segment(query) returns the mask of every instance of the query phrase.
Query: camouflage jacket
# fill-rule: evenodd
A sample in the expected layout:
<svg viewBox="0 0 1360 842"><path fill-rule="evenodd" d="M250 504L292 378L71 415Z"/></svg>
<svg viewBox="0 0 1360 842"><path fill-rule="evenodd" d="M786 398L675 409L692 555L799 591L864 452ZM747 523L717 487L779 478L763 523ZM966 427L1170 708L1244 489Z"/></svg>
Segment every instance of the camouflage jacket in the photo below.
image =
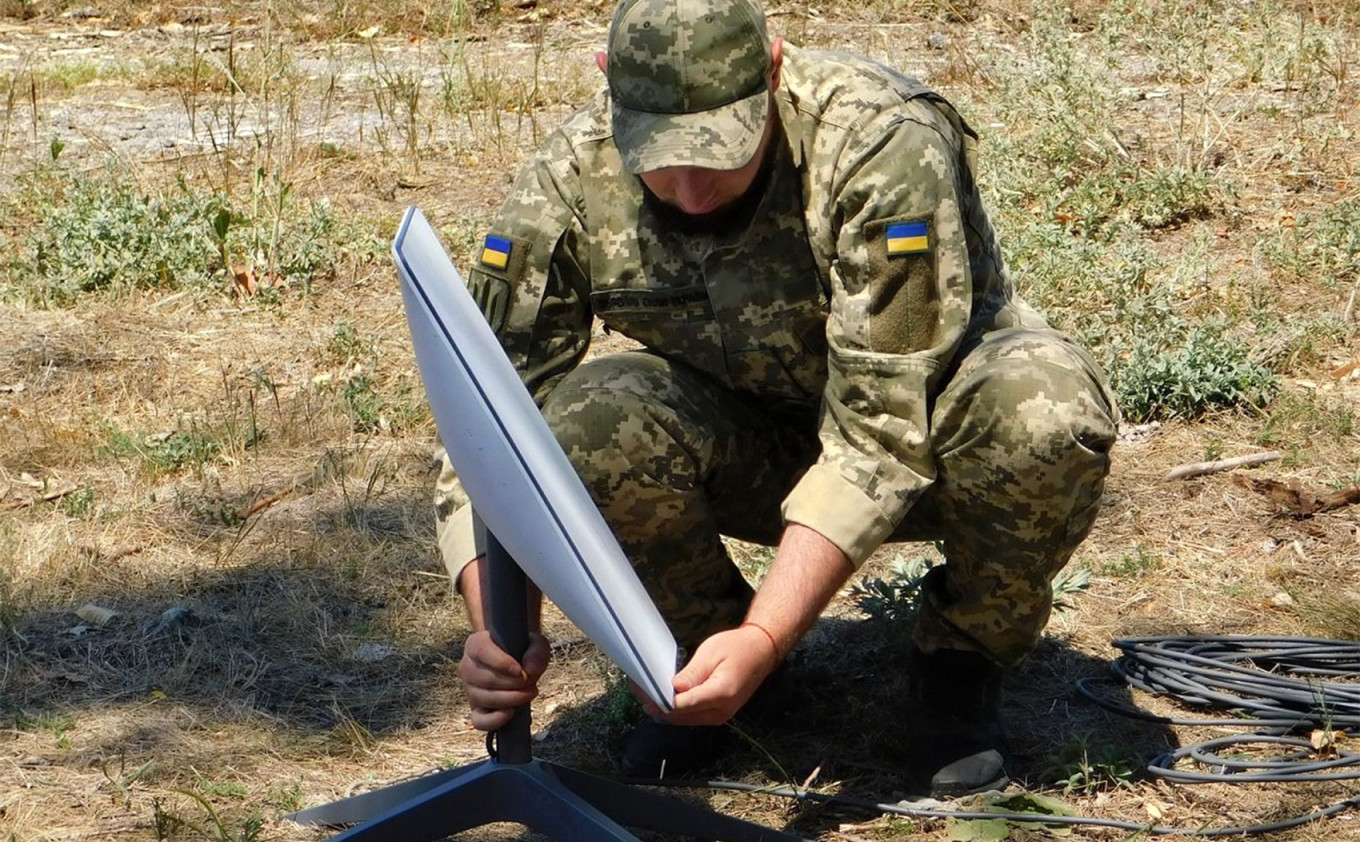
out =
<svg viewBox="0 0 1360 842"><path fill-rule="evenodd" d="M748 224L726 233L698 235L677 230L644 196L639 180L625 171L611 136L608 98L605 92L551 135L521 173L467 280L514 365L541 406L556 381L586 354L593 318L667 356L690 363L737 390L755 393L776 408L820 406L822 455L783 502L784 517L822 533L859 564L886 538L934 477L928 411L958 350L967 336L1015 324L1043 324L1039 316L1016 300L972 173L976 137L946 100L917 82L879 64L852 55L787 47L777 99L783 132L763 195ZM440 538L447 562L455 570L471 557L470 542Z"/></svg>

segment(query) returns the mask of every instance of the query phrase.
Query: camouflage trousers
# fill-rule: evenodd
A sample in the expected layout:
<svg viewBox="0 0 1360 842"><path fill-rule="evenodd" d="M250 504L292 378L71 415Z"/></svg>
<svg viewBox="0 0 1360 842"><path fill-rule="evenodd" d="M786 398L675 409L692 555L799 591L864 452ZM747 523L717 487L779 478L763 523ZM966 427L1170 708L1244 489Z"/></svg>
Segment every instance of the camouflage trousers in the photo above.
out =
<svg viewBox="0 0 1360 842"><path fill-rule="evenodd" d="M925 651L948 648L977 650L1003 665L1015 664L1031 649L1050 616L1052 580L1090 530L1097 511L1116 430L1116 411L1101 373L1085 352L1054 331L1017 328L990 333L967 349L932 405L931 424L937 479L894 531L889 541L940 541L947 561L928 576L914 640ZM696 369L646 352L628 352L596 359L577 368L560 382L543 407L544 416L587 486L679 643L690 651L709 634L741 623L753 592L727 554L720 535L762 544L777 544L783 528L780 503L819 454L816 409L773 411L754 395L733 391Z"/></svg>

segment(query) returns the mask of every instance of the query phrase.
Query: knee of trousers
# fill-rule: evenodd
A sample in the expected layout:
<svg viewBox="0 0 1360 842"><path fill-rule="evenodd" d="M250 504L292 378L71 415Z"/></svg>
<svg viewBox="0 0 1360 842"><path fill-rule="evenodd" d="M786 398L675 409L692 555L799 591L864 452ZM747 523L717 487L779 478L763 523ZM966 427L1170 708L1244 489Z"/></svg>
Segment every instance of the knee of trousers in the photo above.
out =
<svg viewBox="0 0 1360 842"><path fill-rule="evenodd" d="M975 347L941 396L933 413L941 502L953 517L976 523L983 517L1012 542L1026 536L1037 545L1065 545L1088 529L1102 491L1117 430L1117 411L1102 373L1087 354L1064 337L1052 331L1008 331Z"/></svg>
<svg viewBox="0 0 1360 842"><path fill-rule="evenodd" d="M602 506L610 498L631 493L639 483L682 489L692 488L697 482L693 446L673 406L675 400L666 362L650 355L627 353L601 358L578 367L559 383L543 406L543 416L574 467Z"/></svg>
<svg viewBox="0 0 1360 842"><path fill-rule="evenodd" d="M1117 431L1117 412L1103 374L1085 351L1054 331L1009 331L983 342L970 353L937 402L933 412L936 459L954 475L971 463L979 473L1001 466L1031 473L1027 480L1040 486L1079 478L1094 469L1103 476Z"/></svg>

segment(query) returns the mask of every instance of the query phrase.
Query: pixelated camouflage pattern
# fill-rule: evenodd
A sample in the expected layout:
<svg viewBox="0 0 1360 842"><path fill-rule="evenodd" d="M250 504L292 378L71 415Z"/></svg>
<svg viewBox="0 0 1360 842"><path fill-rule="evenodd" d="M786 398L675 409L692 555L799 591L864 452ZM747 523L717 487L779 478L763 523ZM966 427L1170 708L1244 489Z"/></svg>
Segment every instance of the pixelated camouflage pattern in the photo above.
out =
<svg viewBox="0 0 1360 842"><path fill-rule="evenodd" d="M749 161L759 144L768 111L766 80L771 64L763 11L745 0L627 0L618 7L609 34L606 70L612 98L612 124L615 141L629 173L683 165L728 169L737 168Z"/></svg>
<svg viewBox="0 0 1360 842"><path fill-rule="evenodd" d="M719 536L725 534L765 543L777 542L781 529L778 488L788 489L790 475L811 462L817 451L815 416L806 410L799 416L774 412L755 396L733 390L707 374L683 363L645 352L629 352L596 359L568 374L542 408L548 424L572 461L681 646L691 650L710 633L739 624L748 606L752 591L728 557Z"/></svg>
<svg viewBox="0 0 1360 842"><path fill-rule="evenodd" d="M952 537L951 571L990 584L973 588L948 583L922 621L923 649L936 639L962 640L1004 662L1031 640L1048 614L1046 583L1090 525L1064 507L1098 497L1105 456L1071 468L1073 432L1038 449L1030 433L1050 420L1112 431L1112 410L1099 373L1083 369L1076 383L1008 387L995 449L1057 466L1047 474L1029 467L1012 473L976 460L970 469L952 468L939 415L961 374L962 351L995 332L1045 336L1043 320L1015 297L973 178L974 137L949 105L920 84L858 57L788 48L777 101L783 132L769 186L749 224L722 234L682 234L657 218L611 139L605 92L552 135L521 174L492 232L516 244L507 268L476 266L468 282L539 405L555 398L586 351L592 317L644 343L673 368L682 365L734 400L754 401L774 415L820 425L808 462L763 486L775 537L783 520L802 522L835 542L857 565L886 539L903 537L925 522L977 533ZM726 582L716 571L726 563L711 535L725 527L711 500L682 516L654 490L613 477L644 476L662 486L677 457L665 447L644 457L658 427L692 459L699 445L682 431L640 417L626 425L599 392L604 420L592 421L587 404L553 412L557 432L613 430L635 467L623 468L616 454L572 445L573 458L682 640L739 617L713 595L665 597L675 579ZM887 257L885 227L903 221L928 223L931 249L905 257ZM988 500L987 515L958 516L961 506L929 501L973 473L966 499ZM470 560L469 543L440 536L451 570ZM1058 340L1015 345L1023 360ZM743 513L758 497L754 489L738 498ZM1009 628L1024 645L996 639ZM716 458L710 471L733 474ZM1098 453L1101 436L1085 433ZM1014 561L997 546L1015 546ZM441 484L442 500L457 496ZM741 472L762 473L744 461Z"/></svg>
<svg viewBox="0 0 1360 842"><path fill-rule="evenodd" d="M1088 533L1097 515L1119 414L1101 370L1084 350L1056 331L1018 328L993 331L969 347L932 412L933 445L938 478L890 539L940 540L947 563L925 581L923 607L914 632L917 644L927 653L941 648L978 650L1005 667L1016 663L1026 654L1048 621L1052 603L1051 582Z"/></svg>
<svg viewBox="0 0 1360 842"><path fill-rule="evenodd" d="M889 539L942 541L947 563L929 578L914 638L925 652L943 648L976 650L1008 666L1024 656L1045 626L1051 606L1051 581L1093 525L1115 435L1114 409L1100 373L1085 353L1055 331L1017 328L992 333L971 347L931 413L938 477ZM688 365L645 352L629 352L591 361L564 377L542 411L681 645L690 650L714 631L740 624L752 593L724 550L720 534L773 545L782 531L781 500L819 455L815 416L810 413L782 413Z"/></svg>

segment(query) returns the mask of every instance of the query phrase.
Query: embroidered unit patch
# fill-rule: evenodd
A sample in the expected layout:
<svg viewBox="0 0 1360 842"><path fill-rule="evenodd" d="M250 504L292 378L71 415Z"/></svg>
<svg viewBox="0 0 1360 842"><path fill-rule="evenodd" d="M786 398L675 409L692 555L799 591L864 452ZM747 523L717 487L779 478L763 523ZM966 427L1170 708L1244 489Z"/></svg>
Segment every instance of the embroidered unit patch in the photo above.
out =
<svg viewBox="0 0 1360 842"><path fill-rule="evenodd" d="M508 239L488 234L481 257L481 263L499 269L504 269L508 263L512 245Z"/></svg>
<svg viewBox="0 0 1360 842"><path fill-rule="evenodd" d="M888 225L886 231L886 249L889 256L907 255L929 251L928 223L924 221L916 222L896 223Z"/></svg>

